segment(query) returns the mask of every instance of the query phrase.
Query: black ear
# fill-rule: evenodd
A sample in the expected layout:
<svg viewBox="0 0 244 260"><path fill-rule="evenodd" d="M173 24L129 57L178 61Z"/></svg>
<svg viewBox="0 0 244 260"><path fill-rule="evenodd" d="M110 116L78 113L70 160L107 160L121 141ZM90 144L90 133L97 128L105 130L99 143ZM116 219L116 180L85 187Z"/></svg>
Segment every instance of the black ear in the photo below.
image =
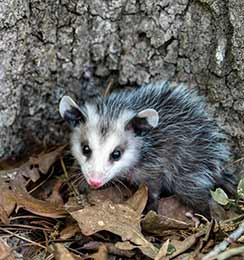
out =
<svg viewBox="0 0 244 260"><path fill-rule="evenodd" d="M157 127L159 122L159 117L158 112L154 109L146 109L144 110L143 110L137 114L131 119L129 121L127 124L126 129L133 129L136 135L141 135L146 132L153 128Z"/></svg>
<svg viewBox="0 0 244 260"><path fill-rule="evenodd" d="M74 128L75 127L81 122L85 123L86 119L86 117L77 104L68 96L63 96L59 104L59 111L63 119L67 121L70 126Z"/></svg>

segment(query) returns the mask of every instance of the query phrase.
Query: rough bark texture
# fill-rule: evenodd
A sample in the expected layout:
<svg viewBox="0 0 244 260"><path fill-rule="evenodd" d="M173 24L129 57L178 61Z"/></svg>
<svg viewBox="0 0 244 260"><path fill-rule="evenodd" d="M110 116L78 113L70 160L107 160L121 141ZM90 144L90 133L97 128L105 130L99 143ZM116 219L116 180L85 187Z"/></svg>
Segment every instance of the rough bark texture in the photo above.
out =
<svg viewBox="0 0 244 260"><path fill-rule="evenodd" d="M77 98L102 92L112 79L113 86L139 85L157 79L171 79L185 82L191 86L199 88L201 93L207 97L210 110L217 119L221 127L230 135L235 152L241 156L244 152L244 0L91 0L0 0L0 157L5 158L31 148L30 144L43 143L62 143L67 135L67 130L58 113L58 101L65 92Z"/></svg>

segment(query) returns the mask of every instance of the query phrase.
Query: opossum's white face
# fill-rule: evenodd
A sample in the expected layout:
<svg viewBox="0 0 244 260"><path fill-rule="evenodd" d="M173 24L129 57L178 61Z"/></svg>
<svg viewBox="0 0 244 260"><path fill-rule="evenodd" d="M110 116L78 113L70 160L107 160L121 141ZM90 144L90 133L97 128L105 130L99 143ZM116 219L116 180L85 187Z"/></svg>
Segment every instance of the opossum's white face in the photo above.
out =
<svg viewBox="0 0 244 260"><path fill-rule="evenodd" d="M138 159L139 154L138 153L140 146L140 142L135 139L131 131L125 134L125 131L120 131L117 129L107 133L106 136L102 136L101 132L91 123L88 121L86 125L82 125L74 129L72 136L72 152L80 165L83 173L87 181L90 186L99 187L103 185L112 179L117 175L121 175L127 172L130 168L134 166Z"/></svg>
<svg viewBox="0 0 244 260"><path fill-rule="evenodd" d="M155 127L158 123L158 115L156 111L152 109L147 109L142 111L136 115L131 111L122 111L118 119L112 122L103 120L97 111L94 105L86 105L82 108L79 108L71 98L64 96L60 103L60 112L62 116L69 124L73 126L73 131L71 139L72 151L73 154L80 166L85 178L89 185L97 188L102 186L117 176L121 177L131 171L139 159L139 153L142 142L141 138L137 136L133 127L133 120L135 120L138 125L138 119L145 120L150 127Z"/></svg>

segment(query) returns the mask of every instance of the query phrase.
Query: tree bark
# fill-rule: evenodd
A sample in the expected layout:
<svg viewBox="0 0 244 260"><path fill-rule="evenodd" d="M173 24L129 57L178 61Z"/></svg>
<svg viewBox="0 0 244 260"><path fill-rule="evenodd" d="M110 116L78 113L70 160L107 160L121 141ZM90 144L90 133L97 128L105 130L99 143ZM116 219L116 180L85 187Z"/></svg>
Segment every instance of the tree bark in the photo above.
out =
<svg viewBox="0 0 244 260"><path fill-rule="evenodd" d="M0 158L6 158L12 155L19 155L21 151L31 150L35 145L46 143L53 144L62 142L68 138L68 131L58 112L58 103L63 94L69 94L78 100L103 91L110 82L115 87L133 86L159 79L169 79L183 82L198 89L207 99L209 110L217 120L220 126L231 138L234 153L243 156L244 151L244 0L55 0L0 0Z"/></svg>

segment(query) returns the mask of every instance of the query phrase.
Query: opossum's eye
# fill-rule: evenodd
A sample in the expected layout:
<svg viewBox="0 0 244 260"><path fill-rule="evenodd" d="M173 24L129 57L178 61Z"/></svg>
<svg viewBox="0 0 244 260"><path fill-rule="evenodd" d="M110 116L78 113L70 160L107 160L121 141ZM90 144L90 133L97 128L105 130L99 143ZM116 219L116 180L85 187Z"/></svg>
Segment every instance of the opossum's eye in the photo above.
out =
<svg viewBox="0 0 244 260"><path fill-rule="evenodd" d="M83 145L82 151L83 155L86 155L84 156L89 157L91 155L92 151L88 145Z"/></svg>
<svg viewBox="0 0 244 260"><path fill-rule="evenodd" d="M116 149L111 153L110 158L110 159L114 161L118 161L121 157L121 153L122 154L120 150L118 149Z"/></svg>

